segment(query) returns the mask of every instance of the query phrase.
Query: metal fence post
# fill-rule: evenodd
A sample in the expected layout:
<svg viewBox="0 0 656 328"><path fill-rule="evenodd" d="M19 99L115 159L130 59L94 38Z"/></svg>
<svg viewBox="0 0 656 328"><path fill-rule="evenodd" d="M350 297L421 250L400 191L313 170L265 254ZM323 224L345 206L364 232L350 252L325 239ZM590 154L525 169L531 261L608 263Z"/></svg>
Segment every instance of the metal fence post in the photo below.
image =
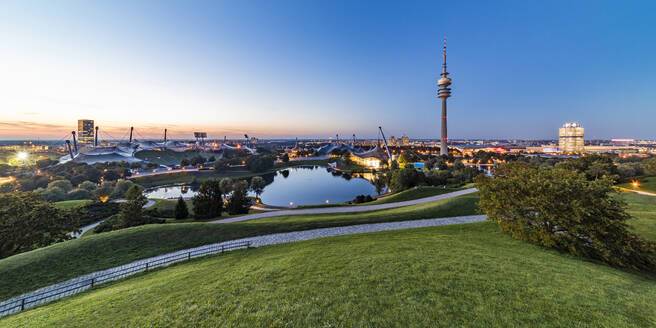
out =
<svg viewBox="0 0 656 328"><path fill-rule="evenodd" d="M221 251L219 252L223 253L224 251L224 245L221 245Z"/></svg>
<svg viewBox="0 0 656 328"><path fill-rule="evenodd" d="M188 260L192 259L191 258L191 252L188 252Z"/></svg>
<svg viewBox="0 0 656 328"><path fill-rule="evenodd" d="M22 312L25 308L25 298L23 298L21 302L21 310Z"/></svg>
<svg viewBox="0 0 656 328"><path fill-rule="evenodd" d="M146 261L146 266L145 271L148 271L149 267L149 263L147 262Z"/></svg>
<svg viewBox="0 0 656 328"><path fill-rule="evenodd" d="M95 287L94 286L95 281L95 277L91 279L91 288Z"/></svg>

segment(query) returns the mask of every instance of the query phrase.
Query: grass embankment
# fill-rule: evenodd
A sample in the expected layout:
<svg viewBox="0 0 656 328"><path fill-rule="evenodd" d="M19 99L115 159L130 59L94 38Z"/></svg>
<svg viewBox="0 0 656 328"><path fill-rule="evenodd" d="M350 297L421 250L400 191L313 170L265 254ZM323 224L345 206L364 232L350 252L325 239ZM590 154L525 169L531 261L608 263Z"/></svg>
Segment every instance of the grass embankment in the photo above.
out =
<svg viewBox="0 0 656 328"><path fill-rule="evenodd" d="M633 218L628 223L630 226L632 231L650 240L656 241L656 197L644 195L629 192L625 192L620 195L627 203L629 205L627 210Z"/></svg>
<svg viewBox="0 0 656 328"><path fill-rule="evenodd" d="M383 204L400 202L424 198L448 193L473 187L473 184L469 184L462 187L454 188L446 188L434 186L419 186L419 187L406 190L369 202L357 204L348 204L344 203L311 205L300 206L296 207L300 209L309 208L336 207L345 206L350 206L354 205L359 206Z"/></svg>
<svg viewBox="0 0 656 328"><path fill-rule="evenodd" d="M637 188L633 186L632 182L629 182L618 185L620 187L622 187L631 190L635 190L653 193L656 193L656 177L652 176L647 176L649 177L642 177L638 179L637 179L639 183Z"/></svg>
<svg viewBox="0 0 656 328"><path fill-rule="evenodd" d="M88 236L78 239L56 244L0 260L0 301L17 295L85 274L173 251L223 241L265 234L368 223L457 216L476 214L478 197L475 193L458 197L424 204L370 212L274 217L226 224L208 223L178 223L141 226Z"/></svg>
<svg viewBox="0 0 656 328"><path fill-rule="evenodd" d="M334 237L239 251L200 259L143 274L125 281L118 282L0 320L0 324L9 327L112 327L117 326L216 327L367 327L372 326L443 327L653 327L656 323L656 281L600 264L590 262L516 240L501 232L493 221L478 223Z"/></svg>
<svg viewBox="0 0 656 328"><path fill-rule="evenodd" d="M55 202L54 204L55 206L61 209L70 209L87 205L93 202L93 200L68 200L66 201Z"/></svg>
<svg viewBox="0 0 656 328"><path fill-rule="evenodd" d="M171 166L174 165L179 165L182 159L190 159L194 157L199 155L208 158L212 156L218 157L218 154L196 150L186 150L182 152L178 152L171 150L143 150L135 153L135 157L145 161L157 163L161 165Z"/></svg>
<svg viewBox="0 0 656 328"><path fill-rule="evenodd" d="M169 185L180 184L199 183L211 179L219 179L229 177L234 179L245 178L265 174L263 173L253 173L242 168L237 169L231 169L222 172L218 172L211 170L180 172L137 177L130 177L131 180L145 188Z"/></svg>

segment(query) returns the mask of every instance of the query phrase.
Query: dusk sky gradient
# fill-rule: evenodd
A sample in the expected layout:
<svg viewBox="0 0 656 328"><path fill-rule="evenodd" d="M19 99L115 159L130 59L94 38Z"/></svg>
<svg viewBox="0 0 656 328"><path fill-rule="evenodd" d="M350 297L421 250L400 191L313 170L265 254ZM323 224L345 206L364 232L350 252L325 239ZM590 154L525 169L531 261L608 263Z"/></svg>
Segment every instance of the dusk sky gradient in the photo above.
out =
<svg viewBox="0 0 656 328"><path fill-rule="evenodd" d="M60 138L75 127L78 118L94 119L105 133L119 138L132 124L142 136L156 137L167 127L173 137L190 138L193 131L207 131L211 138L240 137L245 133L263 138L348 136L375 137L380 124L388 135L439 139L441 105L436 93L441 64L442 36L448 37L448 66L453 82L449 108L449 138L473 138L556 139L558 127L571 120L583 124L587 138L656 138L656 2L648 1L304 1L0 1L0 139Z"/></svg>

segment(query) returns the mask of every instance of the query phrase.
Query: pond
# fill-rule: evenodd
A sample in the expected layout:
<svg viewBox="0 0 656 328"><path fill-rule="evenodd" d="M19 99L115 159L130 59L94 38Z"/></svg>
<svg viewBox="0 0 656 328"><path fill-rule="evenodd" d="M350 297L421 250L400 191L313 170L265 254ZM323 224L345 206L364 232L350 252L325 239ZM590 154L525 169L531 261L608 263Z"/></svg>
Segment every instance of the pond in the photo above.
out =
<svg viewBox="0 0 656 328"><path fill-rule="evenodd" d="M318 166L303 166L282 170L263 176L268 183L260 197L265 205L286 206L313 205L329 203L342 203L353 199L359 195L376 195L375 187L367 180L361 177L355 177ZM146 191L146 197L151 198L176 198L180 196L184 198L190 198L197 194L198 186L188 186L176 186L160 187Z"/></svg>

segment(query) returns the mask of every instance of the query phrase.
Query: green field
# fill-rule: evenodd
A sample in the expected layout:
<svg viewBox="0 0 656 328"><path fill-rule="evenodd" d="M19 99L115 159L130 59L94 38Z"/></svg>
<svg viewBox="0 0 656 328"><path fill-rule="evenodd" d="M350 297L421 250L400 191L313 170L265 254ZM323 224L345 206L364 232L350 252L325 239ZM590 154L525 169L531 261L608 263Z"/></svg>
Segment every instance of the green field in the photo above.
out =
<svg viewBox="0 0 656 328"><path fill-rule="evenodd" d="M639 186L636 189L631 182L624 183L619 185L621 187L626 188L632 190L636 190L648 192L652 193L656 193L656 177L652 176L648 176L650 177L642 177L638 179Z"/></svg>
<svg viewBox="0 0 656 328"><path fill-rule="evenodd" d="M369 202L358 204L354 204L357 206L372 205L392 203L418 199L439 195L464 189L471 187L469 185L459 188L447 188L431 186L419 186L419 187L406 190ZM353 205L342 203L335 204L324 204L316 205L298 206L298 208L313 208L330 207L351 206Z"/></svg>
<svg viewBox="0 0 656 328"><path fill-rule="evenodd" d="M143 150L135 153L135 157L145 161L157 163L161 165L171 166L174 165L179 165L182 159L191 159L191 158L199 155L208 158L212 156L218 158L219 154L211 153L195 150L186 150L182 152L178 152L170 150Z"/></svg>
<svg viewBox="0 0 656 328"><path fill-rule="evenodd" d="M82 206L89 204L93 202L93 200L67 200L69 201L65 201L55 202L54 205L59 208L64 209L69 209Z"/></svg>
<svg viewBox="0 0 656 328"><path fill-rule="evenodd" d="M188 172L180 172L137 177L130 177L131 180L145 188L148 188L167 185L182 184L199 183L211 179L219 179L227 177L235 179L246 178L258 175L262 175L264 173L253 173L240 168L226 171L220 173L213 170L208 170Z"/></svg>
<svg viewBox="0 0 656 328"><path fill-rule="evenodd" d="M231 252L161 269L108 285L0 320L2 327L364 327L654 327L656 323L656 280L580 259L516 240L501 232L493 221L479 223L333 237Z"/></svg>
<svg viewBox="0 0 656 328"><path fill-rule="evenodd" d="M56 244L0 260L0 301L16 295L92 272L173 251L216 242L272 233L305 230L319 228L367 223L396 221L477 214L478 194L469 194L454 198L423 204L370 212L273 217L226 224L206 223L177 223L140 226L88 236L78 239Z"/></svg>
<svg viewBox="0 0 656 328"><path fill-rule="evenodd" d="M620 195L627 203L629 206L627 210L634 217L628 222L633 231L651 240L656 241L656 197L644 195L629 192L625 192Z"/></svg>

